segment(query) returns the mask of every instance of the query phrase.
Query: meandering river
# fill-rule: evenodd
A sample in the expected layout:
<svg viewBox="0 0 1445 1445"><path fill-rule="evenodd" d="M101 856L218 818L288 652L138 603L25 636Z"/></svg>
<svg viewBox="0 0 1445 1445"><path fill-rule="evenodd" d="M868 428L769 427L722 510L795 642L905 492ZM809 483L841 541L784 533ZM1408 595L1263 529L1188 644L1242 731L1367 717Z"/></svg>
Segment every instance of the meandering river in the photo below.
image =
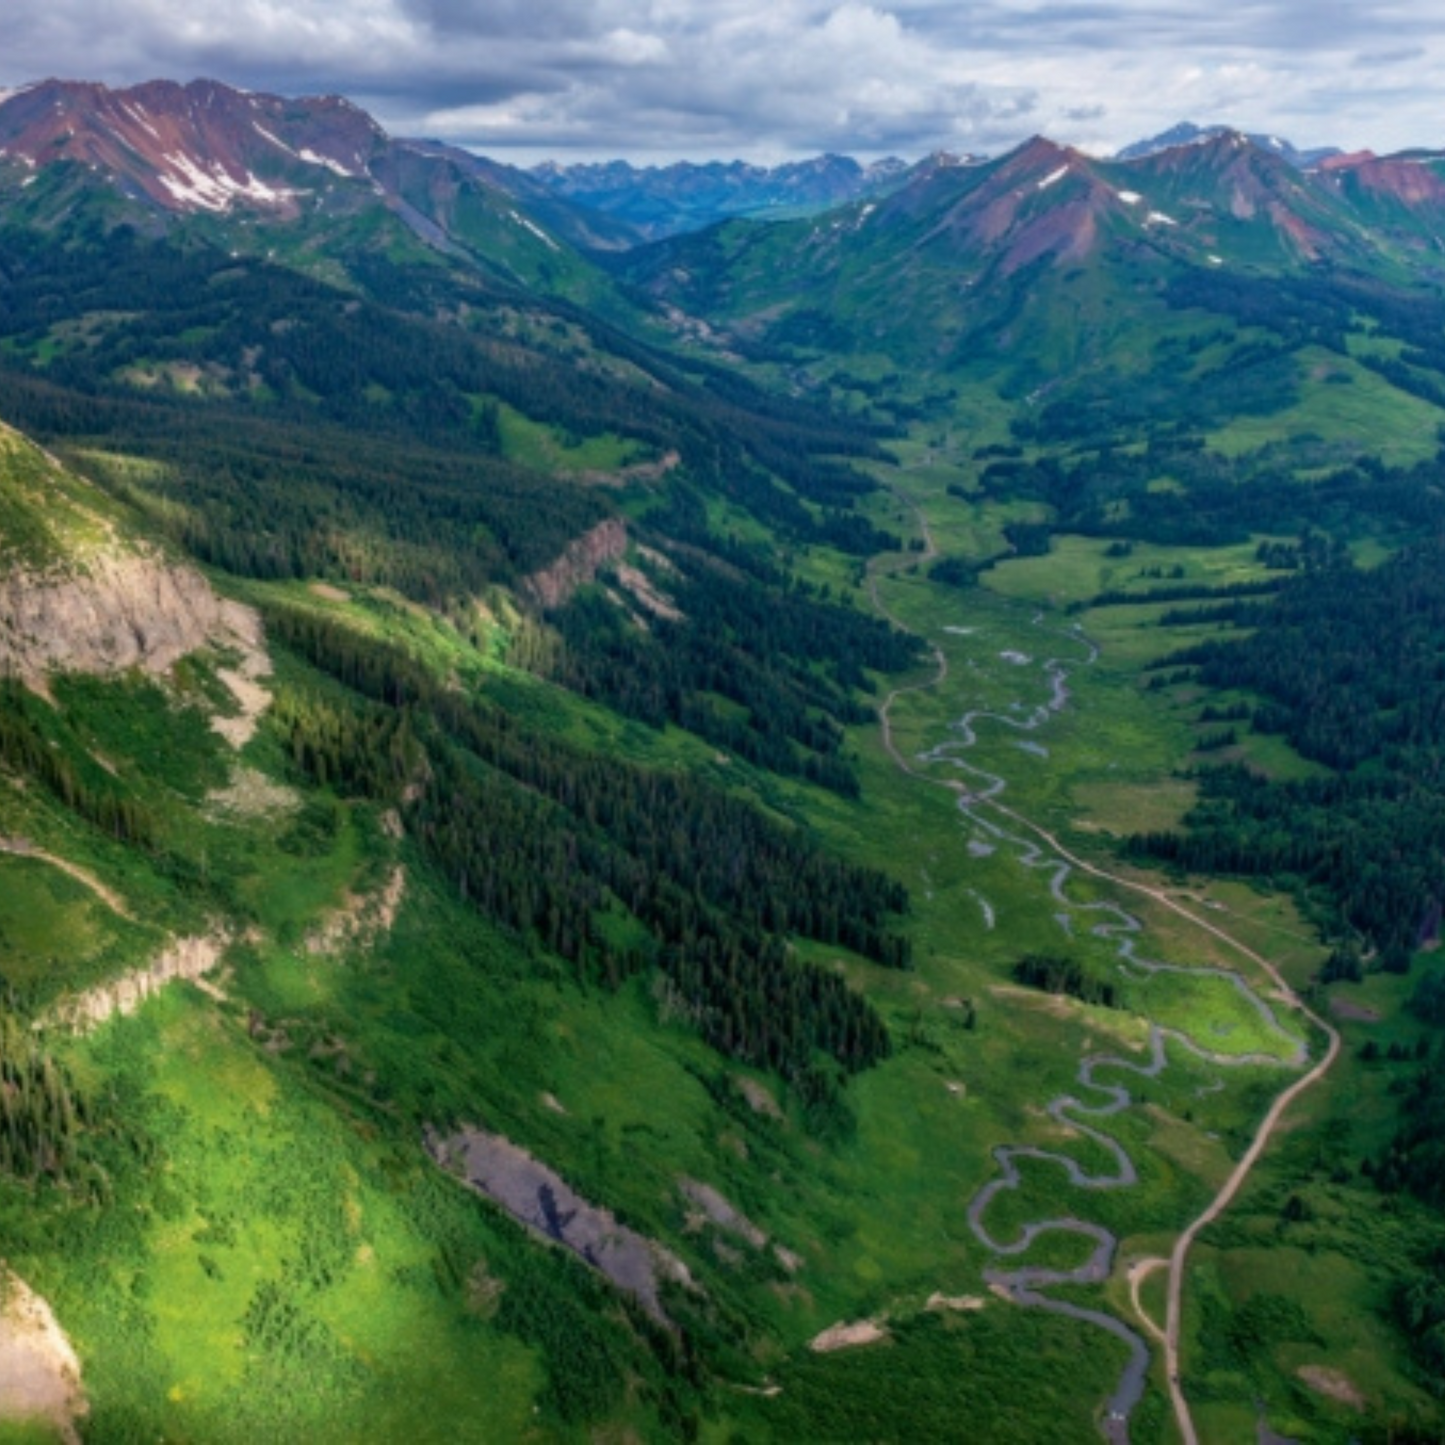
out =
<svg viewBox="0 0 1445 1445"><path fill-rule="evenodd" d="M1229 981L1247 1008L1257 1014L1263 1031L1278 1038L1280 1051L1227 1054L1209 1050L1181 1031L1151 1022L1147 1055L1143 1061L1109 1053L1091 1053L1079 1063L1076 1092L1058 1095L1044 1105L1049 1118L1094 1142L1110 1160L1106 1168L1087 1169L1068 1153L1026 1144L1002 1145L993 1150L999 1171L970 1202L967 1218L973 1234L998 1262L985 1272L986 1279L1018 1304L1052 1311L1109 1332L1128 1347L1128 1360L1104 1406L1103 1433L1112 1442L1127 1442L1130 1416L1143 1396L1152 1352L1143 1335L1115 1315L1054 1297L1044 1291L1060 1285L1100 1284L1110 1277L1120 1242L1105 1226L1068 1213L1027 1222L1012 1239L999 1239L988 1228L988 1213L996 1198L1021 1186L1020 1160L1030 1160L1059 1168L1069 1185L1082 1191L1125 1189L1138 1184L1138 1168L1122 1144L1099 1125L1134 1105L1133 1081L1157 1078L1168 1066L1170 1044L1220 1069L1252 1065L1298 1070L1309 1061L1308 1048L1240 972L1223 968L1195 967L1149 958L1138 950L1144 926L1138 917L1113 901L1076 901L1067 889L1076 864L1038 837L1023 832L1033 827L1001 803L1007 781L970 760L983 726L1030 734L1041 731L1070 703L1070 673L1097 661L1099 651L1078 626L1049 634L1043 614L1035 614L1030 622L1043 636L1067 642L1069 656L1050 655L1036 664L1023 653L999 654L1023 679L1043 674L1046 701L968 711L951 726L948 739L906 761L897 752L888 728L884 737L902 767L915 776L933 775L946 766L967 780L956 784L959 809L996 849L1011 852L1018 866L1046 874L1061 925L1073 933L1076 925L1115 943L1121 969L1139 976L1169 972ZM1028 1252L1041 1235L1068 1232L1093 1243L1084 1262L1070 1269L1008 1264ZM945 656L937 648L938 674L926 686L938 686L949 675ZM1034 745L1028 749L1045 764L1047 750ZM981 646L987 643L987 631L973 628ZM1293 1007L1293 995L1281 987L1282 1001ZM1220 930L1200 924L1230 942Z"/></svg>

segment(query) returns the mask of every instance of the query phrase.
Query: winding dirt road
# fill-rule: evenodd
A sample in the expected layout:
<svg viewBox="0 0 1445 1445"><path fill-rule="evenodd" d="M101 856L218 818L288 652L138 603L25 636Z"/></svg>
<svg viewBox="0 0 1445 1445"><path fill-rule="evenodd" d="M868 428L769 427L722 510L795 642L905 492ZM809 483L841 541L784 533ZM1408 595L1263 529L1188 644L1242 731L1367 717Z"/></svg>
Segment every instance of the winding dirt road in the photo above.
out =
<svg viewBox="0 0 1445 1445"><path fill-rule="evenodd" d="M901 772L957 793L961 810L979 822L974 809L985 804L1037 839L1061 862L1050 891L1063 903L1063 881L1072 869L1150 898L1258 967L1275 986L1275 1001L1309 1021L1328 1041L1323 1057L1279 1094L1261 1121L1250 1144L1209 1204L1180 1234L1168 1259L1138 1260L1129 1271L1130 1294L1136 1316L1163 1352L1169 1392L1178 1428L1186 1445L1198 1445L1198 1437L1183 1389L1180 1350L1184 1275L1190 1250L1198 1234L1227 1210L1274 1136L1292 1102L1324 1076L1339 1056L1340 1034L1301 1000L1273 963L1212 922L1192 912L1161 888L1110 872L1075 855L1051 833L998 800L1004 781L987 774L989 787L974 793L956 779L939 779L902 754L893 735L891 710L899 697L940 687L950 675L947 658L939 644L929 641L936 668L929 678L892 689L878 706L883 747ZM1118 1167L1115 1176L1087 1176L1072 1159L1050 1151L1004 1147L996 1152L1002 1172L973 1202L969 1214L974 1233L998 1254L1022 1254L1042 1231L1061 1228L1096 1238L1096 1248L1080 1271L1021 1270L999 1275L995 1282L1020 1303L1038 1305L1100 1325L1125 1339L1132 1351L1131 1363L1109 1403L1104 1432L1110 1440L1127 1441L1127 1417L1142 1390L1148 1349L1139 1336L1112 1317L1039 1294L1040 1286L1106 1279L1117 1240L1098 1226L1070 1218L1035 1222L1025 1227L1019 1239L1003 1246L989 1236L982 1222L988 1203L1000 1190L1018 1186L1017 1157L1043 1157L1064 1167L1073 1184L1087 1188L1116 1187L1133 1181L1134 1167L1120 1145L1108 1139ZM939 555L926 516L914 499L893 486L893 495L915 515L925 550L872 559L866 585L875 611L898 627L909 630L880 597L879 580ZM1127 1090L1093 1082L1094 1066L1121 1065L1142 1074L1163 1068L1163 1032L1156 1026L1150 1031L1155 1060L1145 1068L1107 1057L1088 1058L1081 1069L1081 1082L1110 1096L1109 1104L1090 1107L1069 1096L1050 1102L1049 1111L1058 1118L1065 1109L1103 1116L1128 1106ZM1043 665L1053 681L1051 703L1023 722L994 713L968 714L961 726L969 746L975 741L969 725L975 716L988 716L1011 727L1030 729L1065 705L1068 697L1063 664L1052 658ZM1161 1267L1168 1270L1167 1314L1162 1328L1143 1308L1139 1290L1144 1279ZM1195 1053L1220 1063L1228 1062L1169 1031ZM1036 849L1019 860L1029 867L1049 866ZM1128 928L1143 928L1139 921L1115 908ZM1120 949L1132 961L1154 967L1132 955L1131 943ZM1254 996L1262 1012L1273 1020L1273 1009ZM921 758L926 764L942 760L937 750ZM1101 1142L1109 1138L1083 1125L1085 1131ZM1076 1112L1067 1122L1080 1128ZM1293 1063L1305 1060L1302 1047Z"/></svg>
<svg viewBox="0 0 1445 1445"><path fill-rule="evenodd" d="M0 837L0 853L34 859L54 867L67 874L91 890L118 916L134 921L134 917L122 898L89 870L36 846L27 839L12 837Z"/></svg>
<svg viewBox="0 0 1445 1445"><path fill-rule="evenodd" d="M1166 1321L1161 1339L1170 1394L1176 1418L1185 1445L1197 1445L1198 1438L1183 1390L1179 1351L1182 1326L1183 1282L1188 1254L1198 1234L1221 1215L1236 1196L1277 1131L1290 1104L1324 1076L1337 1059L1341 1044L1340 1034L1329 1022L1309 1008L1286 982L1274 964L1208 920L1198 917L1161 889L1134 879L1118 877L1079 858L1050 833L991 797L987 803L1042 839L1051 849L1075 867L1112 884L1144 894L1206 932L1258 966L1276 985L1282 1002L1308 1019L1327 1039L1326 1051L1315 1065L1279 1095L1264 1116L1250 1144L1214 1198L1178 1237L1167 1263L1169 1273ZM1137 1316L1155 1334L1158 1325L1143 1311L1131 1271L1132 1295ZM1143 1261L1141 1265L1159 1266L1163 1261ZM1138 1267L1141 1277L1153 1270Z"/></svg>

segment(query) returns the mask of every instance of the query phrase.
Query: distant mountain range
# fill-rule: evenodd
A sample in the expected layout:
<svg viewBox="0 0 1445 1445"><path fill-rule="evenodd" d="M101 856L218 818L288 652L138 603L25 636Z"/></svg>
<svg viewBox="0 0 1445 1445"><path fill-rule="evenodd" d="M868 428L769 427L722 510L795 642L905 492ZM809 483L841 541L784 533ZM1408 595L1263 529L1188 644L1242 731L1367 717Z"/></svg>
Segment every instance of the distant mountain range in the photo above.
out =
<svg viewBox="0 0 1445 1445"><path fill-rule="evenodd" d="M795 218L791 229L764 228L745 243L749 251L787 245L743 291L794 297L847 263L907 277L926 264L945 268L952 292L972 287L986 271L1081 262L1106 246L1200 266L1296 266L1323 263L1435 265L1445 230L1445 156L1427 149L1384 158L1329 149L1299 150L1283 139L1185 123L1103 161L1038 137L996 159L938 154L911 166L895 158L868 165L834 155L767 168L736 161L639 168L622 161L523 170L437 141L391 138L370 116L339 96L293 99L243 92L213 81L155 81L126 90L49 79L0 98L0 208L15 222L50 226L86 214L155 231L188 217L237 248L305 243L319 254L321 235L349 234L353 248L405 231L428 248L466 258L511 283L595 301L612 286L597 263L605 255L643 247L629 275L649 285L677 256L643 245L664 237L690 258L688 286L716 270L685 236L731 217Z"/></svg>
<svg viewBox="0 0 1445 1445"><path fill-rule="evenodd" d="M663 167L637 167L621 160L592 164L563 165L550 162L535 168L531 173L552 192L576 203L626 222L641 238L659 239L735 216L778 217L810 213L891 190L904 181L912 167L894 156L865 166L848 157L827 155L768 168L740 161L699 163L681 162Z"/></svg>
<svg viewBox="0 0 1445 1445"><path fill-rule="evenodd" d="M919 166L891 193L803 220L767 225L739 223L629 251L618 264L634 295L649 295L686 332L690 318L703 316L724 347L754 346L762 355L875 350L914 370L944 369L971 361L1011 365L1026 357L1029 388L1060 370L1088 370L1119 336L1136 335L1139 316L1185 285L1214 293L1245 280L1346 271L1394 286L1445 279L1445 156L1430 151L1401 157L1335 156L1306 171L1237 132L1223 132L1129 160L1101 161L1038 137L995 161Z"/></svg>
<svg viewBox="0 0 1445 1445"><path fill-rule="evenodd" d="M1153 137L1135 142L1116 153L1114 160L1133 160L1180 146L1198 143L1232 132L1233 128L1220 123L1201 127L1186 120ZM1322 161L1341 154L1339 148L1329 146L1299 150L1288 140L1274 134L1248 133L1248 139L1261 149L1272 152L1296 167L1302 169L1317 165Z"/></svg>

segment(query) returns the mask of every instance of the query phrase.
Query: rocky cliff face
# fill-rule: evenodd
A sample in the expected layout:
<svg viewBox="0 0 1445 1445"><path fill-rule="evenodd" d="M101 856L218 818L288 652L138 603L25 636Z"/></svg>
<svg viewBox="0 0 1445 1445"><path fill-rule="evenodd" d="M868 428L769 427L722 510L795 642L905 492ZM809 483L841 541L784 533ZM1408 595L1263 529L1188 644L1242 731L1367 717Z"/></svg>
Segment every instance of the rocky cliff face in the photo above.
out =
<svg viewBox="0 0 1445 1445"><path fill-rule="evenodd" d="M118 1013L124 1015L134 1012L146 999L177 979L199 980L219 962L229 941L223 933L213 935L178 939L147 967L130 972L69 999L57 1007L46 1023L85 1033Z"/></svg>
<svg viewBox="0 0 1445 1445"><path fill-rule="evenodd" d="M579 588L593 581L601 568L622 558L626 552L629 538L622 518L608 518L573 541L556 561L526 579L526 586L543 606L550 609L562 605L572 597Z"/></svg>
<svg viewBox="0 0 1445 1445"><path fill-rule="evenodd" d="M0 579L0 670L34 678L51 671L114 672L137 666L151 673L163 673L179 658L208 642L248 638L256 630L249 610L221 601L197 571L141 552L103 552L88 559L84 569L65 574L18 571Z"/></svg>

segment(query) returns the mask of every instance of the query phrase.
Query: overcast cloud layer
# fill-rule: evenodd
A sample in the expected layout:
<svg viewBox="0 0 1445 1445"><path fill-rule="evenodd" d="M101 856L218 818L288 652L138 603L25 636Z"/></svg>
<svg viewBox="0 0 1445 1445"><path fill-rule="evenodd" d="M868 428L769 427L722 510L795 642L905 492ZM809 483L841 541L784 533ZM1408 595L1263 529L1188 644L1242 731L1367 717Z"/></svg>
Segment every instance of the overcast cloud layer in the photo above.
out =
<svg viewBox="0 0 1445 1445"><path fill-rule="evenodd" d="M200 76L284 94L338 92L370 110L393 134L438 136L510 160L623 156L644 160L741 156L767 162L826 151L913 158L934 149L998 152L1037 132L1102 154L1186 118L1281 134L1303 147L1324 144L1381 151L1445 143L1438 96L1445 40L1439 0L1387 0L1369 7L1343 0L1245 0L1202 7L1196 0L879 0L292 0L45 0L13 7L4 24L0 87L51 76L128 84L160 76L184 80Z"/></svg>

